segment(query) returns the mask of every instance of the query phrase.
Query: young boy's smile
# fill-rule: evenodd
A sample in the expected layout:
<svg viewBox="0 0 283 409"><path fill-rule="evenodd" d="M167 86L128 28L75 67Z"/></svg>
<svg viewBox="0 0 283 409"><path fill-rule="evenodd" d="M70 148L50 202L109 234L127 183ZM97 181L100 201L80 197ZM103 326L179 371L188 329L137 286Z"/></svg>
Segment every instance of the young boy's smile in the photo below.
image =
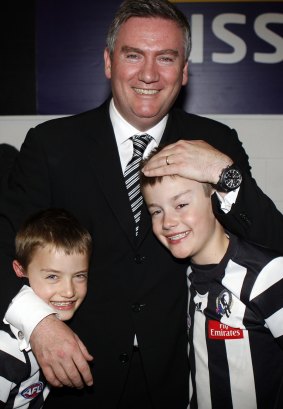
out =
<svg viewBox="0 0 283 409"><path fill-rule="evenodd" d="M171 252L175 257L180 258L191 257L193 262L200 264L207 264L219 262L223 253L223 247L227 245L223 241L223 230L215 218L212 209L210 195L206 195L202 184L198 182L187 179L177 176L164 176L161 182L157 182L153 185L148 185L143 188L143 192L145 200L152 218L152 225L154 233L157 237Z"/></svg>
<svg viewBox="0 0 283 409"><path fill-rule="evenodd" d="M35 250L32 259L25 272L17 261L14 261L13 265L17 275L21 277L27 275L30 285L34 292L56 311L60 319L64 321L71 318L82 302L86 294L87 290L88 262L88 255L77 253L67 254L61 249L57 249L50 245L46 245Z"/></svg>

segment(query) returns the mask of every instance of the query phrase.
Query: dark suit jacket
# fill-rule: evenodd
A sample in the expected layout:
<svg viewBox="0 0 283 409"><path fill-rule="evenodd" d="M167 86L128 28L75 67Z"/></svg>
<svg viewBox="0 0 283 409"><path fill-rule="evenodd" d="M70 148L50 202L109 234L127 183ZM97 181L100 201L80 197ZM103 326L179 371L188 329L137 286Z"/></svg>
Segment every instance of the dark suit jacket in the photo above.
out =
<svg viewBox="0 0 283 409"><path fill-rule="evenodd" d="M3 187L6 182L6 179L9 172L13 165L15 159L18 153L18 150L13 146L5 143L1 143L3 144L0 144L0 195L3 188Z"/></svg>
<svg viewBox="0 0 283 409"><path fill-rule="evenodd" d="M10 192L6 192L0 203L0 243L2 255L2 283L1 287L2 313L20 285L9 268L9 259L13 254L12 242L17 228L25 217L36 210L48 207L63 207L74 213L93 235L94 247L87 298L71 323L93 356L94 386L78 392L68 389L64 391L64 397L57 402L52 399L45 407L74 407L108 409L116 407L126 378L134 337L137 333L138 340L149 385L156 408L185 409L188 395L187 336L186 319L187 295L185 271L189 260L174 260L169 253L152 235L149 215L144 207L142 212L139 239L135 239L133 221L112 126L109 117L108 102L97 109L75 116L48 121L29 131L10 179ZM222 215L215 201L215 211L230 230L240 234L251 240L264 241L271 246L278 244L268 232L272 225L273 234L282 237L283 218L268 198L263 195L249 175L248 159L235 132L222 124L173 109L170 115L161 143L183 139L203 139L229 155L244 170L243 194L239 194L239 201L228 216Z"/></svg>

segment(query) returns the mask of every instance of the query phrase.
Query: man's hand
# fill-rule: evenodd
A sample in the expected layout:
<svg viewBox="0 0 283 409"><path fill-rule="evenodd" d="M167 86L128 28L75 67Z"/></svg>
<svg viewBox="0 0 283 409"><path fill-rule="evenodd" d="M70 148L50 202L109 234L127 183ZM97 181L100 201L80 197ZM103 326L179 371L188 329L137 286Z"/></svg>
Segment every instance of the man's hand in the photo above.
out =
<svg viewBox="0 0 283 409"><path fill-rule="evenodd" d="M70 387L83 388L85 384L89 386L93 385L93 378L88 364L93 358L88 352L84 345L78 337L68 326L53 315L49 315L38 324L33 331L30 340L30 344L40 366L48 382L52 385L58 387L65 385Z"/></svg>
<svg viewBox="0 0 283 409"><path fill-rule="evenodd" d="M174 174L200 182L204 182L216 184L223 169L232 164L232 160L227 156L202 140L188 141L181 140L173 144L167 146L151 158L142 170L146 176L157 176L174 175Z"/></svg>

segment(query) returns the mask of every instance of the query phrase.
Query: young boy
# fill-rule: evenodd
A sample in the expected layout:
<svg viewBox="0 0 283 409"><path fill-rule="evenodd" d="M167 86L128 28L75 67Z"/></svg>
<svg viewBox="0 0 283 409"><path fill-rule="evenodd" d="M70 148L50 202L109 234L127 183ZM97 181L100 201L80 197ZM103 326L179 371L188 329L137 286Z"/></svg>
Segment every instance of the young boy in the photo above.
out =
<svg viewBox="0 0 283 409"><path fill-rule="evenodd" d="M214 192L211 186L178 176L148 177L141 174L141 189L152 219L153 231L162 244L177 258L190 258L187 272L189 291L188 320L190 376L190 409L257 409L283 408L283 258L264 248L260 248L246 242L224 230L213 214L211 203L211 196Z"/></svg>
<svg viewBox="0 0 283 409"><path fill-rule="evenodd" d="M89 263L92 247L91 235L85 230L72 215L62 209L49 209L31 216L20 229L16 236L16 258L13 262L14 271L19 278L26 277L31 288L24 285L17 297L24 291L33 291L51 307L61 320L70 320L86 296ZM49 388L31 350L27 352L19 350L18 342L15 336L15 328L5 323L0 330L0 407L11 408L41 408L49 392Z"/></svg>

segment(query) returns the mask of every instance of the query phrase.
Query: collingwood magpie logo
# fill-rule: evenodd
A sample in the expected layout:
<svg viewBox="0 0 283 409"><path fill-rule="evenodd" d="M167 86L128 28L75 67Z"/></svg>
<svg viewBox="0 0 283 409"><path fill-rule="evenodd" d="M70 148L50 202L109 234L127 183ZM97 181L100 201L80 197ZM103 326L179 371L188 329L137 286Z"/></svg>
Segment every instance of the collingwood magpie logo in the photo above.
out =
<svg viewBox="0 0 283 409"><path fill-rule="evenodd" d="M232 296L231 292L225 289L219 295L216 300L216 311L221 317L225 315L226 315L227 319L231 314Z"/></svg>

